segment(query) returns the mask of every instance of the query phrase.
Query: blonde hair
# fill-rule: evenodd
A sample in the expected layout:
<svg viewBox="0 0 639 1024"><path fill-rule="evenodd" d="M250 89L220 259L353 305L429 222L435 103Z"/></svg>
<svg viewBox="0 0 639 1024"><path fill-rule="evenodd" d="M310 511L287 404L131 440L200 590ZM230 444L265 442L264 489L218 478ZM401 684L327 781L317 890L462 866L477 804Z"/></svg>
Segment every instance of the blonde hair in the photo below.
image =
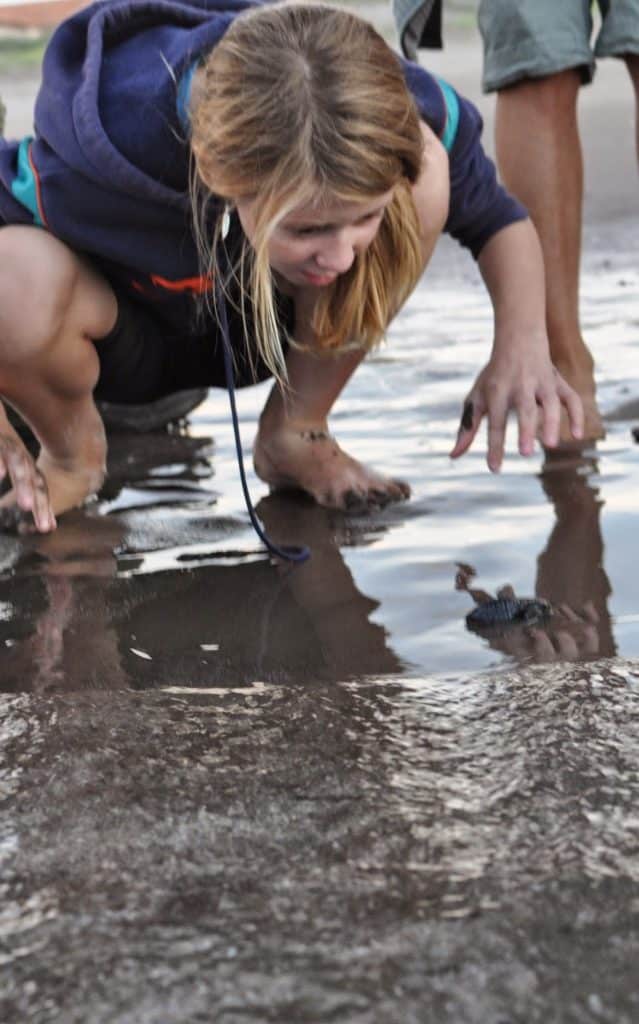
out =
<svg viewBox="0 0 639 1024"><path fill-rule="evenodd" d="M381 340L389 323L414 286L422 270L419 221L410 190L422 170L423 143L418 112L408 90L398 58L371 25L348 12L321 5L287 4L255 8L237 17L203 63L198 97L192 102L192 146L196 179L193 187L197 242L207 270L214 273L220 218L211 239L209 205L217 197L228 202L253 198L256 216L253 246L244 243L236 271L244 295L252 301L258 353L278 380L286 376L268 254L269 235L282 219L301 205L326 201L365 202L395 189L374 240L364 252L358 254L350 270L320 292L312 327L320 349L335 350L353 344L369 349Z"/></svg>

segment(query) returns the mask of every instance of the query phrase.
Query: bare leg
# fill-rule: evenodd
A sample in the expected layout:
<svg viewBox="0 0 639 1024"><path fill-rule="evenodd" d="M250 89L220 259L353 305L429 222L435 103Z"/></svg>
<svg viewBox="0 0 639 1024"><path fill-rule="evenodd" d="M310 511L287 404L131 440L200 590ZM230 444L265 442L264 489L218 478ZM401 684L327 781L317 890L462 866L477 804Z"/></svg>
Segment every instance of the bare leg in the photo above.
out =
<svg viewBox="0 0 639 1024"><path fill-rule="evenodd" d="M387 502L409 497L410 489L407 484L380 475L347 454L328 431L327 416L334 402L363 357L361 351L332 358L320 357L308 352L292 350L286 358L291 391L285 398L278 386L274 387L260 418L260 428L254 447L254 465L257 473L273 490L298 489L306 491L322 506L343 508L358 505L383 505Z"/></svg>
<svg viewBox="0 0 639 1024"><path fill-rule="evenodd" d="M496 146L499 169L504 184L527 206L540 237L546 268L547 325L553 362L566 381L578 392L584 404L586 438L594 439L604 435L595 399L594 366L592 357L581 336L579 321L579 284L583 182L583 162L577 120L577 98L581 79L575 69L544 78L524 81L499 92L496 111ZM562 426L562 440L569 441L571 436L568 425Z"/></svg>
<svg viewBox="0 0 639 1024"><path fill-rule="evenodd" d="M0 230L0 395L19 412L32 429L41 446L37 463L48 487L51 506L55 515L80 504L101 485L104 474L106 446L103 426L91 395L100 370L97 355L90 339L104 337L114 324L118 306L111 288L64 245L40 229L15 226ZM1 500L4 507L17 503L14 490Z"/></svg>
<svg viewBox="0 0 639 1024"><path fill-rule="evenodd" d="M639 162L639 55L635 54L628 54L625 58L626 64L633 84L635 95L635 124L636 146L637 158Z"/></svg>

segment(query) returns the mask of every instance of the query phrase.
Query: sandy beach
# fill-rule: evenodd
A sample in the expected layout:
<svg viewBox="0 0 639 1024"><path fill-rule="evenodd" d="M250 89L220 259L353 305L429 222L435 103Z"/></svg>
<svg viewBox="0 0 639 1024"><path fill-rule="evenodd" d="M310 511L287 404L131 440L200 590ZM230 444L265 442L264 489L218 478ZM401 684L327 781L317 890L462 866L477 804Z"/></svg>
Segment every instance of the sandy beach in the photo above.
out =
<svg viewBox="0 0 639 1024"><path fill-rule="evenodd" d="M609 419L606 441L577 457L549 460L508 455L501 475L487 473L482 442L457 464L448 459L464 395L491 348L492 314L475 265L457 245L446 239L382 349L363 365L336 408L333 429L347 450L412 484L411 501L368 516L330 513L292 496L270 495L251 472L249 482L259 515L275 541L310 544L312 559L295 571L271 564L252 532L241 496L225 394L213 393L180 428L150 437L112 436L107 484L93 503L66 517L50 538L0 538L0 1019L8 1024L267 1024L601 1024L635 1024L638 1017L639 881L636 808L639 797L639 556L636 543L639 461L632 416ZM631 91L623 67L609 60L580 99L587 176L581 322L595 356L601 405L607 414L639 396L639 200ZM465 628L472 598L454 585L462 563L491 594L504 583L574 611L534 640L524 631L481 637ZM493 100L480 92L481 53L475 33L449 29L444 52L423 60L480 105L491 151ZM7 106L7 135L29 133L38 70L0 66L0 94ZM247 456L266 389L262 385L238 396Z"/></svg>

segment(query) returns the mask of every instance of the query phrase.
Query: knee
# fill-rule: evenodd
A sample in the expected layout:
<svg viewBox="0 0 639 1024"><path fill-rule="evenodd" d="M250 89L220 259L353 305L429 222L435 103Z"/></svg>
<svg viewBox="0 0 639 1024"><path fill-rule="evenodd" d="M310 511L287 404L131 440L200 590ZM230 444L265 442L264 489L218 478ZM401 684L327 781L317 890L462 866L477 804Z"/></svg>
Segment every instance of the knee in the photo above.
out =
<svg viewBox="0 0 639 1024"><path fill-rule="evenodd" d="M499 91L500 102L515 102L525 105L530 112L553 123L558 123L562 114L576 115L576 106L581 80L578 69L570 69L536 78L526 78Z"/></svg>
<svg viewBox="0 0 639 1024"><path fill-rule="evenodd" d="M15 365L27 359L35 357L53 343L63 330L71 309L79 272L79 262L70 249L41 229L25 227L9 226L0 230L0 361L5 365Z"/></svg>

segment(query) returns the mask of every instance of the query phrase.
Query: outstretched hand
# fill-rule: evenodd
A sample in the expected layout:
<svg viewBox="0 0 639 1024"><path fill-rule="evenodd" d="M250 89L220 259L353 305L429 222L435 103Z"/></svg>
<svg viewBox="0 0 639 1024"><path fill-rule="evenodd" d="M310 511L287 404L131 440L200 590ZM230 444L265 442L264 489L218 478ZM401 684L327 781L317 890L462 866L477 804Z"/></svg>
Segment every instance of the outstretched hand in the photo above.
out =
<svg viewBox="0 0 639 1024"><path fill-rule="evenodd" d="M483 417L487 417L488 431L487 463L492 472L497 472L501 466L504 454L507 419L510 410L516 411L518 422L518 451L525 456L533 454L535 438L539 437L545 447L554 449L559 441L561 405L565 406L573 437L578 441L583 435L583 411L580 398L555 369L548 358L535 349L514 350L496 346L495 352L476 380L464 403L457 440L449 456L456 458L465 453L472 445Z"/></svg>
<svg viewBox="0 0 639 1024"><path fill-rule="evenodd" d="M561 406L565 407L572 437L577 441L583 438L584 420L581 400L551 363L546 324L545 277L542 251L537 234L530 219L513 222L495 233L482 248L478 257L479 268L489 291L494 313L495 331L493 351L489 362L479 375L465 402L458 436L450 457L457 458L471 447L483 416L488 420L488 465L492 472L498 471L503 460L507 416L514 409L518 419L519 438L518 447L522 455L532 454L536 437L549 449L557 447L560 437Z"/></svg>

